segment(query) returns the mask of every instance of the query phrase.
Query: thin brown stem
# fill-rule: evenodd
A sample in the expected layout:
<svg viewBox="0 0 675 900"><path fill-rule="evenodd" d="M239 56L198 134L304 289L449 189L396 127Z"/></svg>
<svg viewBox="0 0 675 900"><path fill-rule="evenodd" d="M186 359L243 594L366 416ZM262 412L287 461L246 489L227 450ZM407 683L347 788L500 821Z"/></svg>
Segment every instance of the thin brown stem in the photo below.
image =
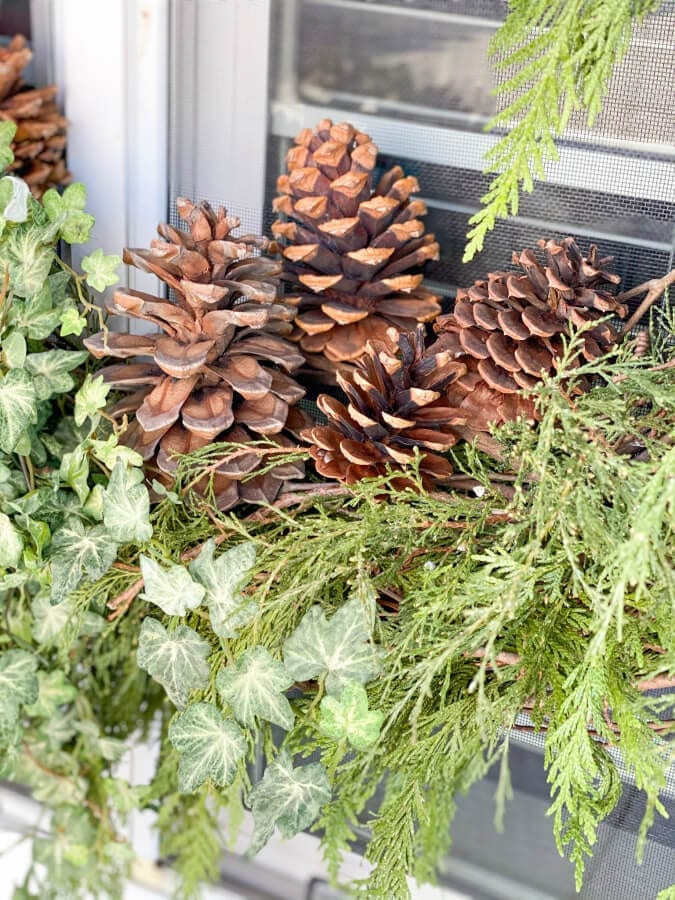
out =
<svg viewBox="0 0 675 900"><path fill-rule="evenodd" d="M643 294L646 290L646 295L635 311L626 322L619 335L619 341L623 340L632 329L643 317L669 286L675 282L675 268L661 278L649 280L617 296L616 301L623 302Z"/></svg>

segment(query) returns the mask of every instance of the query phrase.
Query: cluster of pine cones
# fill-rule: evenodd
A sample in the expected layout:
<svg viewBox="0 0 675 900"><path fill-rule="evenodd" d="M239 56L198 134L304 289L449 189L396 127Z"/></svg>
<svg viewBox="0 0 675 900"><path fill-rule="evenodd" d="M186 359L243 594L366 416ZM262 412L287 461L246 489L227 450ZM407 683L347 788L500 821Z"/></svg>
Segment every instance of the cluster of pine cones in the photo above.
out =
<svg viewBox="0 0 675 900"><path fill-rule="evenodd" d="M279 178L275 210L283 216L271 229L278 243L253 235L233 236L238 220L204 202L177 201L186 231L161 224L149 250L125 249L124 262L155 274L168 287L170 300L131 290L116 290L109 311L151 323L161 331L142 335L101 332L85 341L94 356L126 360L103 367L104 380L124 396L108 411L119 422L130 421L122 439L142 455L152 477L172 481L179 455L217 441L243 445L216 469L213 487L219 509L257 500L272 501L305 471L298 462L272 466L260 447L272 441L283 450L307 444L319 475L346 483L407 468L419 456L419 473L427 488L445 482L453 473L445 452L460 439L488 442L490 427L521 417L535 421L536 409L525 391L555 369L571 327L585 326L580 354L590 361L607 352L617 338L606 319L609 313L622 317L627 311L603 286L619 282L592 246L586 258L572 239L539 242L540 250L513 254L514 270L495 272L457 295L452 314L442 315L440 298L423 286L422 264L438 257L438 243L424 228L425 203L414 197L419 183L396 166L376 179L377 149L369 137L350 125L323 120L315 129L302 130L287 156L288 173ZM319 425L298 404L306 390L296 379L333 386L316 401L327 422Z"/></svg>

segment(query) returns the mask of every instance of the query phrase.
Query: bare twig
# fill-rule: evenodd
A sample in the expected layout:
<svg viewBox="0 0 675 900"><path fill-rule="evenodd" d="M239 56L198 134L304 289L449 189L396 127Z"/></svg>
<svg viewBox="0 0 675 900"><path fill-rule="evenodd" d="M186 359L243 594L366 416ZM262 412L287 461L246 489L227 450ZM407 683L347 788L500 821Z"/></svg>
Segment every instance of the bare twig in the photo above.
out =
<svg viewBox="0 0 675 900"><path fill-rule="evenodd" d="M113 621L120 617L127 611L134 599L142 589L144 585L144 579L140 578L117 596L109 601L107 607L115 611L108 616L108 621Z"/></svg>
<svg viewBox="0 0 675 900"><path fill-rule="evenodd" d="M675 282L675 268L661 278L650 280L616 296L616 301L624 302L640 295L646 291L646 295L635 311L626 322L619 335L619 341L622 341L669 286Z"/></svg>

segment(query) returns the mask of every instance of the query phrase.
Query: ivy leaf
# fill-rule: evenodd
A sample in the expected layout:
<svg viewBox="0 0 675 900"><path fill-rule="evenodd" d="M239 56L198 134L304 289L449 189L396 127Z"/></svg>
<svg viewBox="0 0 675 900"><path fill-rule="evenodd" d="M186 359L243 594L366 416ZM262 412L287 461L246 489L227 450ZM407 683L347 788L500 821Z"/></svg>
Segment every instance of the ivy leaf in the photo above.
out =
<svg viewBox="0 0 675 900"><path fill-rule="evenodd" d="M50 335L58 325L60 316L59 310L54 308L54 297L55 289L60 284L56 279L58 272L46 280L38 292L29 299L23 300L16 299L12 302L8 315L8 324L24 330L30 339L42 341Z"/></svg>
<svg viewBox="0 0 675 900"><path fill-rule="evenodd" d="M88 351L71 351L55 349L43 352L31 354L26 358L25 367L34 377L33 381L36 394L39 400L45 400L56 394L66 393L74 386L74 378L69 373L89 357Z"/></svg>
<svg viewBox="0 0 675 900"><path fill-rule="evenodd" d="M251 790L250 799L254 822L254 831L248 855L254 855L264 846L277 827L284 838L290 838L307 828L316 820L321 809L331 798L331 789L325 768L317 763L295 768L288 753L283 750L266 769L261 781Z"/></svg>
<svg viewBox="0 0 675 900"><path fill-rule="evenodd" d="M233 666L229 666L218 673L216 680L216 687L221 697L232 709L237 720L243 725L254 726L257 717L278 725L288 731L293 727L294 714L289 702L282 692L288 689L293 683L293 679L281 662L277 661L262 647L254 647L242 655Z"/></svg>
<svg viewBox="0 0 675 900"><path fill-rule="evenodd" d="M105 441L92 439L89 440L88 444L94 456L104 464L108 469L113 470L119 460L125 465L139 467L143 465L143 459L141 455L127 446L118 444L118 436L112 433Z"/></svg>
<svg viewBox="0 0 675 900"><path fill-rule="evenodd" d="M35 596L31 605L33 618L32 629L33 639L40 645L48 645L64 629L74 611L72 601L66 600L56 604L52 604L48 594L40 593Z"/></svg>
<svg viewBox="0 0 675 900"><path fill-rule="evenodd" d="M62 670L53 670L49 672L37 672L38 684L38 696L35 702L26 706L27 715L48 719L52 718L59 708L74 701L78 694L77 688L70 684Z"/></svg>
<svg viewBox="0 0 675 900"><path fill-rule="evenodd" d="M2 178L0 183L4 189L2 193L2 199L4 204L4 208L2 212L2 217L7 221L15 223L23 223L28 217L28 199L30 195L30 190L26 182L22 179L15 176L8 175Z"/></svg>
<svg viewBox="0 0 675 900"><path fill-rule="evenodd" d="M11 121L4 121L0 123L0 171L4 171L14 160L14 155L11 147L17 128L16 124Z"/></svg>
<svg viewBox="0 0 675 900"><path fill-rule="evenodd" d="M93 216L84 212L86 201L86 189L82 183L73 183L61 194L54 189L47 190L42 199L42 204L50 221L58 226L61 237L69 244L84 243L89 240L90 233L95 221Z"/></svg>
<svg viewBox="0 0 675 900"><path fill-rule="evenodd" d="M170 633L154 618L149 617L144 619L140 630L137 657L138 666L148 672L150 676L163 686L170 700L180 709L186 707L191 691L203 688L209 683L210 667L206 661L211 651L209 643L203 639L192 629L184 625L180 625Z"/></svg>
<svg viewBox="0 0 675 900"><path fill-rule="evenodd" d="M255 616L258 607L255 602L246 600L241 591L255 562L256 550L253 542L245 542L234 546L215 558L215 541L211 538L204 545L199 555L190 565L190 573L205 589L205 600L210 613L212 629L221 638L235 638L241 628Z"/></svg>
<svg viewBox="0 0 675 900"><path fill-rule="evenodd" d="M179 791L186 793L192 793L207 780L220 787L228 787L235 779L239 762L246 754L247 744L241 729L231 720L225 718L215 705L201 702L192 705L183 713L172 721L168 731L169 740L180 755L178 778Z"/></svg>
<svg viewBox="0 0 675 900"><path fill-rule="evenodd" d="M85 502L89 494L89 487L88 483L89 471L89 461L82 447L78 446L73 451L63 454L59 470L59 477L63 481L76 493L81 503Z"/></svg>
<svg viewBox="0 0 675 900"><path fill-rule="evenodd" d="M69 306L61 312L56 321L60 321L60 333L62 337L70 335L75 335L79 336L87 325L87 321L85 317L80 314L77 308L73 306Z"/></svg>
<svg viewBox="0 0 675 900"><path fill-rule="evenodd" d="M21 559L24 545L21 535L14 526L13 521L5 514L0 512L0 568L17 568Z"/></svg>
<svg viewBox="0 0 675 900"><path fill-rule="evenodd" d="M106 287L116 284L119 280L117 270L122 261L121 257L116 255L107 255L99 248L82 260L81 266L86 275L87 284L102 293Z"/></svg>
<svg viewBox="0 0 675 900"><path fill-rule="evenodd" d="M38 661L33 655L22 650L8 650L0 654L0 747L6 746L10 741L19 722L19 713L21 705L34 703L38 697L38 681L36 676Z"/></svg>
<svg viewBox="0 0 675 900"><path fill-rule="evenodd" d="M69 595L79 584L85 573L93 581L102 576L111 566L117 555L117 545L103 526L98 526L88 529L77 519L72 519L55 534L51 547L52 589L51 599L53 603L58 603Z"/></svg>
<svg viewBox="0 0 675 900"><path fill-rule="evenodd" d="M93 419L97 416L98 410L105 406L107 396L110 390L110 386L104 383L102 375L94 377L88 374L75 396L74 421L78 427L82 425L87 417Z"/></svg>
<svg viewBox="0 0 675 900"><path fill-rule="evenodd" d="M137 544L145 544L153 534L153 528L149 520L150 506L149 495L144 483L144 473L140 470L129 468L119 459L113 469L103 500L103 522L113 539L120 543L133 542Z"/></svg>
<svg viewBox="0 0 675 900"><path fill-rule="evenodd" d="M14 330L2 336L2 355L6 363L9 368L22 368L26 359L27 351L26 340L20 330Z"/></svg>
<svg viewBox="0 0 675 900"><path fill-rule="evenodd" d="M377 741L384 716L382 712L368 709L368 700L365 688L357 682L349 682L338 698L326 696L321 700L319 726L323 734L336 741L347 740L355 750L364 750Z"/></svg>
<svg viewBox="0 0 675 900"><path fill-rule="evenodd" d="M45 243L43 232L37 226L17 228L4 237L0 250L0 261L9 268L9 277L14 295L21 298L31 298L39 292L48 276L55 256L53 246ZM0 264L0 271L5 267Z"/></svg>
<svg viewBox="0 0 675 900"><path fill-rule="evenodd" d="M370 642L370 630L363 607L357 596L345 603L328 621L320 605L315 605L307 612L294 632L285 642L283 648L284 664L296 681L304 681L316 678L326 673L326 691L330 694L339 694L350 681L366 683L377 675L381 665L378 652Z"/></svg>
<svg viewBox="0 0 675 900"><path fill-rule="evenodd" d="M205 591L203 587L195 583L186 569L182 565L171 564L167 570L149 557L141 555L140 564L145 590L141 598L157 606L169 616L184 616L187 610L199 607L204 597Z"/></svg>
<svg viewBox="0 0 675 900"><path fill-rule="evenodd" d="M0 381L0 450L9 453L13 452L17 446L26 428L37 422L37 400L31 375L23 369L12 369Z"/></svg>

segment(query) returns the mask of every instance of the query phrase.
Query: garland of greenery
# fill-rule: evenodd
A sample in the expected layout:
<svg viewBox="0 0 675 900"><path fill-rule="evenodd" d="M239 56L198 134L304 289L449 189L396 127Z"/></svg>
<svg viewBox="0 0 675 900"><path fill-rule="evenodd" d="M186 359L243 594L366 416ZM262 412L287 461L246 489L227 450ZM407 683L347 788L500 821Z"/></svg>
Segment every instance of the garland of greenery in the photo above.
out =
<svg viewBox="0 0 675 900"><path fill-rule="evenodd" d="M520 190L533 191L535 178L545 180L545 163L558 158L556 139L562 135L573 111L586 110L589 128L600 111L614 68L628 49L634 25L661 6L661 0L510 0L507 18L492 40L490 48L497 70L507 72L509 76L496 89L506 104L487 126L488 130L507 131L486 155L488 173L496 173L487 192L481 199L483 206L471 219L463 261L468 262L483 248L485 237L495 226L497 219L518 214Z"/></svg>

